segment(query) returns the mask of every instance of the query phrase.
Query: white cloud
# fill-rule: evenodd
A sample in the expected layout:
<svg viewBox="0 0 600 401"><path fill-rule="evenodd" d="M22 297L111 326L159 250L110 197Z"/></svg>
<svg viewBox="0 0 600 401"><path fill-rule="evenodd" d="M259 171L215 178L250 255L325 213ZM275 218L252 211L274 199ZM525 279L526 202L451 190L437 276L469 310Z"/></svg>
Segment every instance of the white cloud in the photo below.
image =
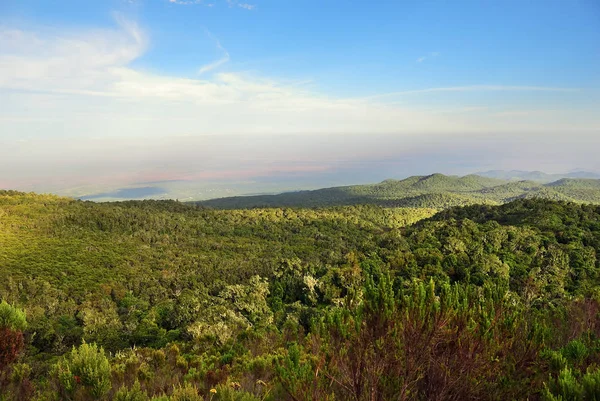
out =
<svg viewBox="0 0 600 401"><path fill-rule="evenodd" d="M217 68L226 63L230 60L229 54L227 52L222 58L211 63L203 66L198 70L198 74L200 75L202 74L210 71Z"/></svg>
<svg viewBox="0 0 600 401"><path fill-rule="evenodd" d="M416 105L404 106L389 102L395 98L417 94L432 95L478 91L551 92L569 94L577 89L531 86L482 85L441 87L395 92L357 99L328 96L311 90L291 79L286 82L234 72L219 72L188 78L137 69L132 62L143 56L149 46L148 35L135 23L118 16L113 29L93 29L71 32L39 28L33 31L0 26L0 182L19 183L23 177L43 184L64 185L56 180L88 182L103 179L107 182L128 182L139 173L145 177L160 176L164 170L176 177L202 173L219 175L219 169L232 168L242 170L248 167L238 161L255 157L257 171L268 170L270 162L309 161L330 166L339 162L392 157L411 143L421 143L445 153L439 137L453 143L459 137L463 143L486 137L491 132L502 132L508 135L549 135L553 132L592 132L600 130L598 118L594 113L574 112L568 110L539 113L533 110L515 116L520 110L500 109L475 103L454 103L445 107ZM215 40L223 56L211 64L199 68L199 73L213 71L229 59L229 53ZM597 137L588 133L588 143Z"/></svg>
<svg viewBox="0 0 600 401"><path fill-rule="evenodd" d="M98 133L98 127L112 125L111 130L124 134L141 132L140 121L155 120L159 115L166 127L145 127L147 135L167 135L174 132L271 132L275 133L298 132L330 132L363 131L376 132L404 130L421 131L439 126L442 122L414 111L367 103L359 100L333 98L304 90L298 86L282 84L276 81L233 73L219 73L208 79L195 79L150 73L133 68L130 64L144 53L148 43L147 36L136 24L120 18L117 29L59 34L51 34L4 28L0 30L0 94L8 91L19 92L19 96L11 95L11 104L1 104L0 119L16 121L30 105L38 104L41 95L56 97L51 101L45 101L28 116L31 120L64 117L64 128L70 131ZM199 73L210 71L229 60L229 53L217 42L217 46L223 51L223 57L215 62L200 68ZM85 113L85 121L74 121ZM111 122L104 121L106 115L111 115ZM103 120L98 125L94 120Z"/></svg>
<svg viewBox="0 0 600 401"><path fill-rule="evenodd" d="M202 2L202 0L169 0L169 3L182 5L201 4Z"/></svg>
<svg viewBox="0 0 600 401"><path fill-rule="evenodd" d="M187 5L202 4L208 7L213 7L216 3L206 3L202 0L168 0L170 4ZM236 6L250 11L255 9L257 5L246 3L242 3L237 0L226 0L226 2L230 8Z"/></svg>
<svg viewBox="0 0 600 401"><path fill-rule="evenodd" d="M28 32L15 29L0 29L0 88L7 89L72 93L105 94L105 86L111 83L118 70L139 57L145 51L147 44L147 37L136 24L116 15L119 30L95 30L54 36L52 32Z"/></svg>
<svg viewBox="0 0 600 401"><path fill-rule="evenodd" d="M246 9L247 10L252 10L256 8L256 5L254 5L246 3L242 3L238 0L226 0L229 7L233 7L235 6Z"/></svg>
<svg viewBox="0 0 600 401"><path fill-rule="evenodd" d="M467 86L445 87L429 88L413 90L399 91L380 94L361 98L364 100L370 100L408 95L441 92L467 92L502 91L525 92L562 92L566 93L571 92L577 92L581 90L577 88L559 87L525 86L505 85L469 85Z"/></svg>
<svg viewBox="0 0 600 401"><path fill-rule="evenodd" d="M199 75L210 71L217 68L226 63L230 61L230 56L227 50L223 48L219 41L212 36L212 34L208 33L209 36L214 40L218 49L222 52L222 57L219 59L209 64L202 66L198 71Z"/></svg>
<svg viewBox="0 0 600 401"><path fill-rule="evenodd" d="M62 135L93 136L166 137L184 134L277 134L300 133L317 136L326 133L393 133L410 136L425 133L483 132L490 129L516 131L524 129L541 131L563 127L566 120L563 115L558 126L550 115L538 120L512 122L504 117L488 113L465 113L461 106L476 107L472 104L452 104L456 111L416 106L399 106L388 101L406 95L442 92L487 91L545 91L570 92L575 89L528 86L483 85L433 88L387 93L359 99L331 97L311 91L299 85L233 72L212 74L189 78L149 72L132 67L132 62L142 56L148 47L148 35L135 23L117 16L117 26L112 29L61 32L41 29L30 31L0 26L0 130L5 138ZM229 54L217 40L216 45L224 54L217 61L199 68L200 74L212 71L229 60ZM597 127L597 121L588 117L577 120L576 126Z"/></svg>
<svg viewBox="0 0 600 401"><path fill-rule="evenodd" d="M421 63L426 60L438 57L441 54L438 52L430 52L428 55L422 56L416 59L418 60L415 60L419 63Z"/></svg>

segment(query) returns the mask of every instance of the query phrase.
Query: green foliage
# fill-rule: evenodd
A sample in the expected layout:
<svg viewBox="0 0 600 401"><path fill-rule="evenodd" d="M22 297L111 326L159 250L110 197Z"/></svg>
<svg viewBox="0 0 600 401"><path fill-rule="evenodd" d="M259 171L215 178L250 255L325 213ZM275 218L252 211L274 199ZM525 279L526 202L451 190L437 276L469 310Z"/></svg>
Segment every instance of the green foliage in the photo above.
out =
<svg viewBox="0 0 600 401"><path fill-rule="evenodd" d="M582 341L578 340L573 340L564 347L561 350L562 355L570 362L574 364L580 364L584 361L587 356L589 352L586 346Z"/></svg>
<svg viewBox="0 0 600 401"><path fill-rule="evenodd" d="M103 349L95 344L90 344L84 343L80 346L72 349L71 353L64 358L55 365L55 372L59 385L65 394L72 397L81 387L85 392L92 399L100 400L107 394L111 387L111 369L109 361Z"/></svg>
<svg viewBox="0 0 600 401"><path fill-rule="evenodd" d="M263 401L251 393L242 390L236 389L231 385L220 385L215 388L214 401Z"/></svg>
<svg viewBox="0 0 600 401"><path fill-rule="evenodd" d="M203 401L203 397L198 394L198 389L192 384L187 383L182 386L176 386L173 391L169 399L171 401Z"/></svg>
<svg viewBox="0 0 600 401"><path fill-rule="evenodd" d="M520 199L501 206L475 205L441 211L372 206L289 209L215 210L169 201L152 201L99 204L31 194L3 193L0 197L0 279L3 364L0 375L1 398L8 400L173 399L241 400L426 399L537 399L543 394L548 399L592 399L598 388L600 305L600 207L539 199ZM486 189L491 184L476 177L451 178L436 175L402 182L390 181L368 189L348 188L355 200L380 198L392 203L395 191L411 191L412 200L453 201ZM495 183L496 196L528 187L530 183L515 183L510 187ZM448 196L441 191L454 187L461 190Z"/></svg>
<svg viewBox="0 0 600 401"><path fill-rule="evenodd" d="M311 400L318 399L325 400L332 399L333 395L326 390L319 376L317 367L320 362L309 354L305 353L303 348L296 343L292 343L287 345L287 352L278 362L276 368L278 379L286 392L296 400Z"/></svg>
<svg viewBox="0 0 600 401"><path fill-rule="evenodd" d="M583 393L583 400L596 401L600 400L600 368L595 370L590 370L584 375L582 379Z"/></svg>
<svg viewBox="0 0 600 401"><path fill-rule="evenodd" d="M0 303L0 328L8 328L14 330L22 331L27 328L27 324L26 315L24 311L9 304L5 300Z"/></svg>
<svg viewBox="0 0 600 401"><path fill-rule="evenodd" d="M551 401L563 400L568 401L595 401L600 400L600 369L590 369L584 374L580 374L579 378L574 374L572 370L568 368L563 368L555 380L551 380L550 384L545 387L543 393L543 399Z"/></svg>
<svg viewBox="0 0 600 401"><path fill-rule="evenodd" d="M583 387L577 380L570 369L564 368L560 373L558 377L551 387L545 387L543 394L543 399L550 401L556 401L560 400L569 401L578 401L583 399Z"/></svg>
<svg viewBox="0 0 600 401"><path fill-rule="evenodd" d="M11 380L14 382L19 383L23 382L29 378L32 372L31 368L28 364L24 363L20 363L22 364L17 364L12 367Z"/></svg>
<svg viewBox="0 0 600 401"><path fill-rule="evenodd" d="M123 387L118 390L115 394L113 401L148 401L149 399L148 395L142 390L139 381L136 381L131 388Z"/></svg>

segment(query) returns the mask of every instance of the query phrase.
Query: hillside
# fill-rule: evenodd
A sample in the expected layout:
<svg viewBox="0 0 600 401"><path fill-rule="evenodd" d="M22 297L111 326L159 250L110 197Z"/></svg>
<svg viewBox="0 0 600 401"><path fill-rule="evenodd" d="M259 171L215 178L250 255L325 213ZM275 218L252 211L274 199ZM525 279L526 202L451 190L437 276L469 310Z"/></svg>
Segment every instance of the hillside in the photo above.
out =
<svg viewBox="0 0 600 401"><path fill-rule="evenodd" d="M588 179L571 179L565 178L547 184L531 181L508 181L472 175L462 177L434 174L427 176L416 176L401 180L386 180L378 184L338 187L307 191L293 192L276 195L244 196L216 199L200 202L198 204L221 209L252 208L257 207L313 207L367 204L383 206L410 207L423 207L442 209L453 206L463 206L473 204L499 204L522 198L540 198L578 202L600 203L600 180Z"/></svg>
<svg viewBox="0 0 600 401"><path fill-rule="evenodd" d="M550 183L564 178L581 179L579 178L588 179L600 179L600 174L586 171L577 171L561 174L549 174L539 171L528 171L512 170L508 171L500 170L491 170L489 171L474 173L480 176L505 180L514 181L533 181L541 183Z"/></svg>
<svg viewBox="0 0 600 401"><path fill-rule="evenodd" d="M600 280L600 206L524 198L506 204L453 207L436 214L433 209L366 206L217 210L171 201L87 202L53 196L0 191L0 397L5 401L37 399L174 401L358 399L393 399L403 385L419 399L549 399L562 393L565 371L572 372L571 386L589 387L598 373L598 291ZM459 182L466 190L481 187L480 179L436 176L378 184L387 197L392 186L419 190ZM430 194L412 197L414 203L459 202L457 193L442 199ZM363 387L350 387L354 368L366 381ZM581 187L580 183L568 181L553 187Z"/></svg>

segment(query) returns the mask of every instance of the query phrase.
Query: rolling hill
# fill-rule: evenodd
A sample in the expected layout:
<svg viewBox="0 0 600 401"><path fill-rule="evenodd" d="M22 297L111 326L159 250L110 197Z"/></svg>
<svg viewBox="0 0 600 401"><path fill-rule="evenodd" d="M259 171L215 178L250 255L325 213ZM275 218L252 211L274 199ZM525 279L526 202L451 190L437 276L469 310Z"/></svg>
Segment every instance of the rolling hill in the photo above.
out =
<svg viewBox="0 0 600 401"><path fill-rule="evenodd" d="M588 179L600 179L600 174L592 172L579 170L561 174L549 174L539 171L530 171L512 170L508 171L500 170L489 170L491 171L479 172L474 174L485 177L508 180L511 181L524 181L522 180L534 181L544 183L550 183L564 178L581 179L579 178Z"/></svg>
<svg viewBox="0 0 600 401"><path fill-rule="evenodd" d="M66 400L77 401L260 401L397 399L397 389L410 379L412 399L553 400L562 398L539 398L541 391L559 393L564 372L573 372L573 386L596 385L587 394L599 394L598 348L600 265L600 206L540 199L519 199L500 205L475 205L438 211L430 209L367 206L218 210L174 201L154 200L103 203L0 190L0 401ZM486 179L436 176L304 194L305 200L345 193L348 200L378 199L392 204L397 193L411 193L400 202L448 204L474 201L468 193L482 193ZM583 189L592 191L598 183L566 180L547 187L529 183L505 183L486 193L499 199L517 192L570 195ZM362 370L372 384L355 397L344 384L354 379L354 365L368 361ZM431 192L456 186L463 192ZM378 383L384 369L392 373ZM595 399L590 396L561 399Z"/></svg>
<svg viewBox="0 0 600 401"><path fill-rule="evenodd" d="M426 176L415 176L400 180L391 179L375 184L337 187L307 191L289 192L276 195L242 196L214 199L197 203L205 206L224 209L267 207L313 207L367 204L391 207L422 207L443 209L454 206L462 206L474 204L500 204L523 198L538 198L585 203L600 203L600 179L564 178L548 183L532 181L514 181L471 175L461 177L433 174Z"/></svg>

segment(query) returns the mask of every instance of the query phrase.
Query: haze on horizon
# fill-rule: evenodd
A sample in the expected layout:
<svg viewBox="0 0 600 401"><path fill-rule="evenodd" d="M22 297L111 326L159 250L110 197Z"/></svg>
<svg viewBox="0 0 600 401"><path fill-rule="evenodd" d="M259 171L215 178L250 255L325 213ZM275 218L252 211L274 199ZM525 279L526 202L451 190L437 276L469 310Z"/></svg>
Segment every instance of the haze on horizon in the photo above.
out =
<svg viewBox="0 0 600 401"><path fill-rule="evenodd" d="M412 0L399 2L235 0L158 0L60 1L5 0L0 3L0 188L78 195L155 182L189 182L204 186L241 187L249 191L357 183L428 173L464 174L491 169L541 170L553 174L580 168L600 172L600 41L600 3L588 0L434 2Z"/></svg>

